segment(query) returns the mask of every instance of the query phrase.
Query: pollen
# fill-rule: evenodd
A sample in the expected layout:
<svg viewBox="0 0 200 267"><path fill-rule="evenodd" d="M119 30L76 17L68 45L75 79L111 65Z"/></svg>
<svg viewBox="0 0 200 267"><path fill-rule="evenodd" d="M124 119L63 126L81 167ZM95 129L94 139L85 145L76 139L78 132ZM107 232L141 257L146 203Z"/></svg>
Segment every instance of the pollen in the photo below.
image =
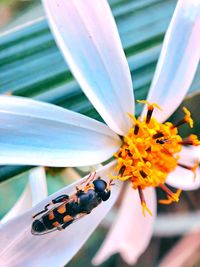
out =
<svg viewBox="0 0 200 267"><path fill-rule="evenodd" d="M183 107L183 112L184 110L185 114L184 120L189 124L192 129L193 127L193 120L192 120L190 111L185 107Z"/></svg>
<svg viewBox="0 0 200 267"><path fill-rule="evenodd" d="M161 112L161 108L156 104L141 100L137 102L147 105L147 115L144 117L136 117L130 114L128 114L132 122L133 126L123 140L123 144L119 150L114 156L116 157L118 162L116 170L118 175L112 177L112 179L119 179L123 181L127 180L131 182L132 188L138 190L141 202L143 215L147 211L151 216L151 212L148 208L145 201L143 190L148 187L159 187L166 193L167 198L158 202L162 204L170 204L173 202L178 202L182 190L178 189L177 192L173 192L164 184L169 173L175 170L177 166L189 169L193 172L195 177L196 170L199 165L199 162L194 163L194 166L190 166L182 165L178 163L180 157L179 154L183 145L191 145L198 146L200 143L196 135L191 135L187 138L183 140L178 133L178 127L187 122L193 128L193 121L191 117L191 114L188 109L184 107L183 110L185 114L184 118L179 122L175 124L168 122L162 123L158 122L156 118L152 117L153 111L157 107Z"/></svg>

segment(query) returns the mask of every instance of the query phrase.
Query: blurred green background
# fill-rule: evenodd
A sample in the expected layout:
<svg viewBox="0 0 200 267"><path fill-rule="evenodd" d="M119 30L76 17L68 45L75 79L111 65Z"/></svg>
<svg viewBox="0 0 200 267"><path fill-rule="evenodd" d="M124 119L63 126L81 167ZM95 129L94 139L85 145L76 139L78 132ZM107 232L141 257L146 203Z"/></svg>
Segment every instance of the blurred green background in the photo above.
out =
<svg viewBox="0 0 200 267"><path fill-rule="evenodd" d="M81 91L78 85L72 76L57 47L49 30L40 1L0 0L0 93L7 93L16 95L32 97L44 101L50 102L87 115L97 119L102 120ZM116 20L131 72L136 99L145 99L152 79L164 35L176 4L176 0L109 0L111 7ZM29 167L9 166L1 166L0 171L0 214L2 218L17 200L27 183ZM155 267L168 250L180 239L180 234L173 234L167 238L157 234L153 238L147 250L140 258L136 266L141 267ZM95 232L86 244L68 265L72 267L81 266L91 266L91 260L101 243L108 229L109 222L107 218ZM158 206L159 214L167 214L172 212L176 214L189 213L198 209L200 203L199 190L192 192L184 192L179 203L168 206ZM199 135L200 125L199 121L200 113L199 108L200 68L198 70L188 96L184 104L190 109L196 122L194 132ZM71 182L64 177L60 169L48 171L47 176L49 195ZM127 266L119 255L115 255L102 265L102 267L121 266ZM172 117L172 121L178 121L181 116L180 108ZM188 127L184 127L181 134L186 135L190 131ZM136 109L137 115L141 110L137 104ZM170 228L170 223L166 221L166 229ZM199 260L194 266L200 266ZM108 218L113 217L113 213Z"/></svg>

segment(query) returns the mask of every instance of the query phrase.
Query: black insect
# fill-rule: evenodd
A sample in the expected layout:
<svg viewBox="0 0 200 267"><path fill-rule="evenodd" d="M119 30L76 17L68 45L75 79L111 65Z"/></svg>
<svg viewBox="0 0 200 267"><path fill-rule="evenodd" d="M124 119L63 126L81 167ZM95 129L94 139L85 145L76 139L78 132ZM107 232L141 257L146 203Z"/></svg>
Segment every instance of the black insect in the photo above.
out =
<svg viewBox="0 0 200 267"><path fill-rule="evenodd" d="M32 229L31 231L33 235L40 235L57 230L62 230L77 220L86 215L90 213L95 208L103 201L107 201L111 195L110 186L112 183L111 181L108 183L103 180L99 177L95 179L96 172L92 174L90 174L88 178L78 186L76 187L76 191L72 196L65 195L61 195L57 197L45 206L43 210L33 216L35 218L42 214L42 216L34 220L32 224ZM49 205L53 205L52 209L48 210Z"/></svg>

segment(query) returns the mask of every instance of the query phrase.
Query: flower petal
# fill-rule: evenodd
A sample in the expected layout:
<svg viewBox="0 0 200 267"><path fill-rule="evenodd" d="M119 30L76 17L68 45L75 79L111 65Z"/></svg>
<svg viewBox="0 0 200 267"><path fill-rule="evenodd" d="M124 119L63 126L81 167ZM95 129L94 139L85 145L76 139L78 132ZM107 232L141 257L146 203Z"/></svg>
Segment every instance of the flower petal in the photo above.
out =
<svg viewBox="0 0 200 267"><path fill-rule="evenodd" d="M21 267L30 266L63 266L74 256L110 209L114 203L120 191L120 183L116 186L112 186L111 198L107 201L101 204L90 214L72 224L66 229L63 231L55 231L45 235L35 236L31 234L31 225L33 221L32 216L43 209L46 204L56 197L62 194L66 194L70 195L74 193L76 185L80 184L80 180L69 186L64 188L56 193L47 198L29 211L22 215L0 226L1 237L0 250L0 265L6 267L10 266L15 267L19 266ZM116 162L112 162L104 167L100 170L97 170L97 175L108 181L109 179L109 175L114 169Z"/></svg>
<svg viewBox="0 0 200 267"><path fill-rule="evenodd" d="M77 181L81 179L81 177L79 173L73 168L65 168L61 173L62 179L65 183L66 181L66 184L69 184L69 181L71 181L71 183L75 181Z"/></svg>
<svg viewBox="0 0 200 267"><path fill-rule="evenodd" d="M164 41L160 57L157 66L153 81L148 96L148 101L157 103L163 110L162 112L155 110L155 115L159 121L165 121L176 109L182 101L186 94L191 84L198 65L200 54L200 40L199 36L200 28L200 5L199 1L193 0L183 0L178 2L177 6L168 29Z"/></svg>
<svg viewBox="0 0 200 267"><path fill-rule="evenodd" d="M198 256L199 252L200 240L200 229L195 229L197 230L192 231L180 240L167 254L162 260L159 265L159 267L163 267L174 266L178 267L189 266L197 266L194 262L190 260L194 259L195 260L194 256L195 252Z"/></svg>
<svg viewBox="0 0 200 267"><path fill-rule="evenodd" d="M26 211L32 207L31 191L29 183L28 182L24 190L19 198L14 205L4 217L2 218L1 223L5 223L10 220L17 216L18 216Z"/></svg>
<svg viewBox="0 0 200 267"><path fill-rule="evenodd" d="M41 201L46 197L47 197L47 191L46 176L45 171L43 167L39 167L30 171L29 177L29 181L26 186L23 192L19 198L9 212L5 215L1 221L1 223L5 223L11 219L25 212L33 206L40 202Z"/></svg>
<svg viewBox="0 0 200 267"><path fill-rule="evenodd" d="M180 157L180 162L184 164L194 164L194 162L198 161L196 160L200 161L200 146L192 146L188 147L182 147L182 149L180 153L181 159Z"/></svg>
<svg viewBox="0 0 200 267"><path fill-rule="evenodd" d="M111 256L115 253L119 252L123 258L125 262L132 265L137 262L138 257L142 254L147 247L150 241L152 235L154 222L156 215L156 196L154 188L147 188L144 192L148 207L153 213L152 217L147 215L146 217L143 216L142 211L141 204L139 198L138 192L134 190L129 186L126 191L126 195L120 208L118 216L116 220L104 242L97 254L93 260L93 264L97 265L100 264Z"/></svg>
<svg viewBox="0 0 200 267"><path fill-rule="evenodd" d="M194 176L193 172L182 167L178 166L175 170L168 175L166 182L167 183L171 186L175 187L176 188L180 188L184 190L194 190L199 188L200 186L200 172L199 168L197 169L195 178L194 180ZM200 160L200 153L199 147L183 147L180 153L179 152L180 157L179 162L180 163L187 166L192 166L197 162L195 161Z"/></svg>
<svg viewBox="0 0 200 267"><path fill-rule="evenodd" d="M43 2L50 25L55 37L56 41L76 78L87 96L97 110L108 125L116 132L121 135L126 134L129 129L131 122L126 113L134 114L134 99L131 78L129 68L123 50L118 33L117 28L107 1L103 0L99 1L93 1L89 0L81 1L73 0L69 1L53 0L43 0Z"/></svg>
<svg viewBox="0 0 200 267"><path fill-rule="evenodd" d="M45 170L43 167L39 167L30 171L29 179L30 189L31 187L32 202L32 206L34 206L40 202L48 196L47 190L46 175Z"/></svg>
<svg viewBox="0 0 200 267"><path fill-rule="evenodd" d="M195 180L194 178L194 175L192 171L188 170L178 166L175 171L171 172L168 176L166 182L168 184L171 186L185 190L195 190L199 188L200 188L200 171L198 167L198 170L197 168Z"/></svg>
<svg viewBox="0 0 200 267"><path fill-rule="evenodd" d="M53 105L24 98L9 96L0 96L0 131L1 135L0 142L1 151L0 156L0 164L22 164L33 165L56 166L81 166L95 164L106 160L114 154L118 149L121 142L118 136L113 132L104 124L74 112Z"/></svg>

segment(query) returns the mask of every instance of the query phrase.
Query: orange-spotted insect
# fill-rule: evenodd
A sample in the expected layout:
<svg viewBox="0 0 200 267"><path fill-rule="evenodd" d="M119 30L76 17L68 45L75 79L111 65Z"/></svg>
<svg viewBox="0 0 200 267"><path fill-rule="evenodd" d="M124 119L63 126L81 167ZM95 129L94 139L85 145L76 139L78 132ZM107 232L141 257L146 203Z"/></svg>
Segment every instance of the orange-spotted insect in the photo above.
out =
<svg viewBox="0 0 200 267"><path fill-rule="evenodd" d="M103 201L107 201L111 194L110 185L112 184L112 180L108 183L103 180L99 177L95 180L96 173L94 173L89 175L89 176L86 180L76 187L76 191L73 195L69 196L64 194L57 197L45 206L43 210L33 216L35 218L42 214L42 216L34 220L32 224L32 229L31 231L33 235L40 235L48 233L57 230L62 230L79 219L88 214L95 208ZM49 205L53 205L53 209L48 210Z"/></svg>

